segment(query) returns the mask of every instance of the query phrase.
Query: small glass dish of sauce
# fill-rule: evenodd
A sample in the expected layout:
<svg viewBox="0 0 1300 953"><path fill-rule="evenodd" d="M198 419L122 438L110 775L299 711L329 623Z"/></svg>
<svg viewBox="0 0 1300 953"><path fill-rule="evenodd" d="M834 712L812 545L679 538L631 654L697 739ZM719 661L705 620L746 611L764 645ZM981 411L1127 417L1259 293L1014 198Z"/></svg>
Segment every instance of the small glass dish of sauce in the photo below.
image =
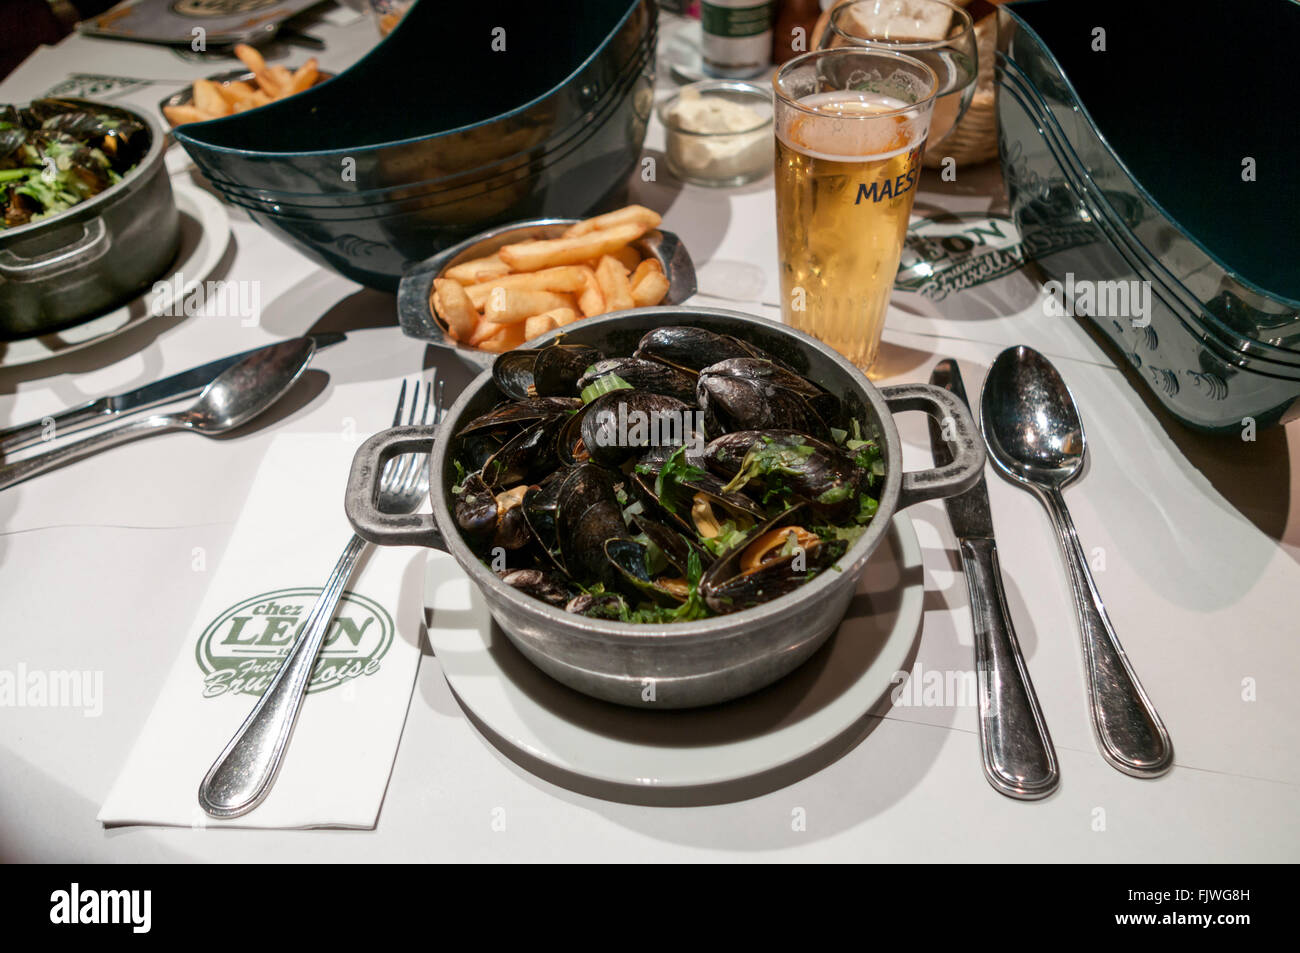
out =
<svg viewBox="0 0 1300 953"><path fill-rule="evenodd" d="M773 166L773 108L771 91L762 86L739 81L718 79L701 81L684 87L660 103L657 112L667 134L667 162L671 173L682 181L700 185L717 187L738 186L757 180L770 172Z"/></svg>

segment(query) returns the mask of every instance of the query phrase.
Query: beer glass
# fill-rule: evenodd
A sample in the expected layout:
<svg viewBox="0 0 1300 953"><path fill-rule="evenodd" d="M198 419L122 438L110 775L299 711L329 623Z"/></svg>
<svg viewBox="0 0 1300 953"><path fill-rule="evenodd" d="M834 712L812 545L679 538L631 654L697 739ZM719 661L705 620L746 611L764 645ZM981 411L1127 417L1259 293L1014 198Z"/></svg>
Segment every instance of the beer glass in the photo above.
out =
<svg viewBox="0 0 1300 953"><path fill-rule="evenodd" d="M920 173L920 161L939 84L934 71L923 62L901 53L845 47L808 53L787 62L775 75L775 185L784 323L816 336L868 372L874 363Z"/></svg>
<svg viewBox="0 0 1300 953"><path fill-rule="evenodd" d="M818 47L824 49L856 46L900 52L920 60L933 69L939 80L940 90L934 106L928 142L932 146L940 142L953 130L968 108L974 93L978 76L978 51L971 15L949 0L854 0L834 8Z"/></svg>

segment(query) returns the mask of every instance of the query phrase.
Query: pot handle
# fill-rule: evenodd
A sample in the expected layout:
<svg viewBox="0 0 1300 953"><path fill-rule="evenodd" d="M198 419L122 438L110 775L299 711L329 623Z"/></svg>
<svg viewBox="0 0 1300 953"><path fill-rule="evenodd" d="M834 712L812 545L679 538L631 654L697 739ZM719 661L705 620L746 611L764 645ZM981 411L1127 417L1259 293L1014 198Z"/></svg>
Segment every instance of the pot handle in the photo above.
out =
<svg viewBox="0 0 1300 953"><path fill-rule="evenodd" d="M80 236L71 243L60 246L51 251L31 256L23 256L8 248L0 253L0 276L16 281L33 281L82 267L100 257L108 250L110 239L103 219L97 217L82 223Z"/></svg>
<svg viewBox="0 0 1300 953"><path fill-rule="evenodd" d="M436 439L432 428L421 426L405 426L379 432L364 442L354 456L345 496L345 512L357 535L370 542L383 546L413 545L437 548L445 551L447 547L432 514L381 512L377 505L380 478L386 463L395 456L406 453L429 454Z"/></svg>
<svg viewBox="0 0 1300 953"><path fill-rule="evenodd" d="M915 383L882 387L880 392L890 412L923 411L943 424L950 422L954 440L949 442L953 457L951 462L943 466L922 470L904 472L897 506L900 510L921 501L958 495L970 489L982 478L986 454L972 415L965 403L944 388L928 384Z"/></svg>

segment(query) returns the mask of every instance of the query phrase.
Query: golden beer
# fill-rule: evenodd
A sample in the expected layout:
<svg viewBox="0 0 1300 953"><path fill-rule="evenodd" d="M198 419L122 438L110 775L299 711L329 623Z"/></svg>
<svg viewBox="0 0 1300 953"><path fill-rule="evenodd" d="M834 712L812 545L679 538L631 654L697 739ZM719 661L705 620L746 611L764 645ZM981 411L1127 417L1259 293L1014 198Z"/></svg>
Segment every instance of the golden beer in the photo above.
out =
<svg viewBox="0 0 1300 953"><path fill-rule="evenodd" d="M784 323L814 335L866 370L875 360L919 178L932 99L918 105L881 92L850 89L816 92L793 101L797 108L778 112L775 182Z"/></svg>

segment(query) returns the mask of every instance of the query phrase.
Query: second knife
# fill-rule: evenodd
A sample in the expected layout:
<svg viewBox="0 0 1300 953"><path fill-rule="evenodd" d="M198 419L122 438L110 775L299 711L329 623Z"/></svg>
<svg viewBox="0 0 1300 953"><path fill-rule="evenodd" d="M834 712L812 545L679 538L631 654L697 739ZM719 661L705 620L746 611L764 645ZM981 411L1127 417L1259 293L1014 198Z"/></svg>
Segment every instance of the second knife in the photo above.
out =
<svg viewBox="0 0 1300 953"><path fill-rule="evenodd" d="M1054 748L1027 670L1006 603L997 554L986 482L983 478L972 489L961 495L943 500L959 544L973 615L979 707L979 735L986 779L998 792L1017 799L1038 799L1048 795L1059 785L1059 771ZM937 363L929 382L948 390L970 407L956 361L944 360ZM930 420L931 441L936 465L944 465L951 456L939 422Z"/></svg>

